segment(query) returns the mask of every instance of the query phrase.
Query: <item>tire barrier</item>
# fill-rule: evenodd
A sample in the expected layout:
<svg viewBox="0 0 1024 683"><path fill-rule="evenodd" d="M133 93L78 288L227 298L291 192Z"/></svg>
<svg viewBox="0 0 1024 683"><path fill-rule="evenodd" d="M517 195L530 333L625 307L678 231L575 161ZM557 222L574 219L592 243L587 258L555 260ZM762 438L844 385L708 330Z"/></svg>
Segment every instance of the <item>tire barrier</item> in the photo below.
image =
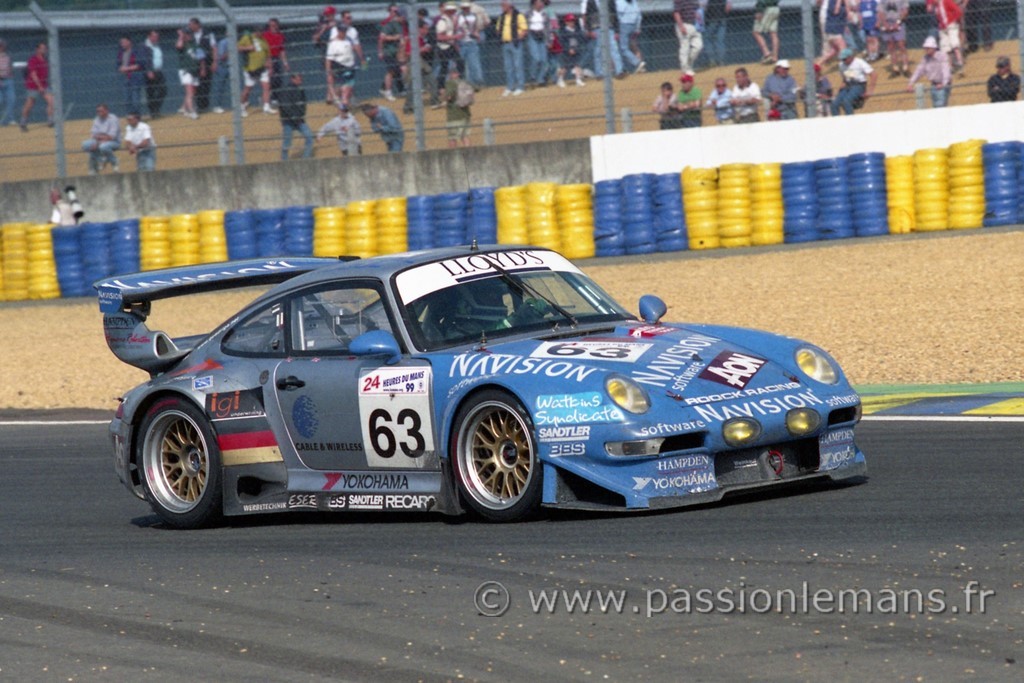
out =
<svg viewBox="0 0 1024 683"><path fill-rule="evenodd" d="M821 239L817 224L818 204L813 162L784 163L781 168L782 196L784 211L784 243L800 243Z"/></svg>
<svg viewBox="0 0 1024 683"><path fill-rule="evenodd" d="M930 148L916 151L913 156L915 207L915 231L938 231L948 229L948 151L944 148Z"/></svg>
<svg viewBox="0 0 1024 683"><path fill-rule="evenodd" d="M982 146L985 203L986 209L983 223L984 227L996 227L1019 223L1024 216L1018 213L1021 203L1021 194L1019 190L1019 178L1021 166L1022 146L1020 142L1011 142L989 143Z"/></svg>
<svg viewBox="0 0 1024 683"><path fill-rule="evenodd" d="M682 182L680 173L669 173L656 176L653 196L654 204L654 224L656 252L668 252L688 249L688 236L683 205Z"/></svg>
<svg viewBox="0 0 1024 683"><path fill-rule="evenodd" d="M855 154L847 157L847 185L852 211L852 222L855 235L859 237L883 235L889 233L885 155L879 152Z"/></svg>
<svg viewBox="0 0 1024 683"><path fill-rule="evenodd" d="M378 253L376 215L376 200L365 200L347 203L345 214L345 238L346 254L363 258L370 258Z"/></svg>
<svg viewBox="0 0 1024 683"><path fill-rule="evenodd" d="M891 234L907 234L914 230L915 222L913 158L908 155L888 157L885 159L886 171L886 184L889 230Z"/></svg>
<svg viewBox="0 0 1024 683"><path fill-rule="evenodd" d="M524 185L499 188L495 193L496 209L498 221L497 234L499 243L506 244L527 244L529 239L526 216L526 197Z"/></svg>
<svg viewBox="0 0 1024 683"><path fill-rule="evenodd" d="M478 245L492 245L498 243L498 223L495 192L497 188L491 187L481 187L469 189L468 220L468 232L467 236L471 242L475 240Z"/></svg>
<svg viewBox="0 0 1024 683"><path fill-rule="evenodd" d="M314 222L312 247L314 256L323 257L335 257L345 254L345 207L320 207L313 209L313 218Z"/></svg>
<svg viewBox="0 0 1024 683"><path fill-rule="evenodd" d="M111 259L109 223L84 223L79 226L80 249L83 275L88 284L115 275ZM173 244L171 252L173 256Z"/></svg>
<svg viewBox="0 0 1024 683"><path fill-rule="evenodd" d="M199 257L201 262L206 263L226 261L228 257L228 252L225 225L225 211L207 210L196 213L197 218L199 242ZM131 272L129 271L117 271L121 272Z"/></svg>
<svg viewBox="0 0 1024 683"><path fill-rule="evenodd" d="M313 256L313 243L314 223L313 206L300 206L285 208L282 223L284 234L284 255L293 256Z"/></svg>
<svg viewBox="0 0 1024 683"><path fill-rule="evenodd" d="M528 243L560 251L562 244L559 233L555 205L555 195L556 183L539 182L526 184L526 213L528 237Z"/></svg>
<svg viewBox="0 0 1024 683"><path fill-rule="evenodd" d="M54 227L51 232L52 245L58 285L62 297L73 297L86 296L91 293L90 282L86 282L81 258L80 241L80 235L81 229L77 226L68 226L64 227Z"/></svg>
<svg viewBox="0 0 1024 683"><path fill-rule="evenodd" d="M634 174L623 177L620 186L621 208L621 220L626 254L647 254L656 252L656 245L654 225L654 195L656 174Z"/></svg>
<svg viewBox="0 0 1024 683"><path fill-rule="evenodd" d="M140 268L145 271L167 268L171 266L170 218L159 216L147 216L140 219Z"/></svg>
<svg viewBox="0 0 1024 683"><path fill-rule="evenodd" d="M684 167L681 176L684 214L687 227L689 249L694 250L711 249L720 247L717 212L718 206L718 169Z"/></svg>
<svg viewBox="0 0 1024 683"><path fill-rule="evenodd" d="M171 250L171 264L174 267L200 264L199 223L196 214L180 214L172 215L170 220L169 235Z"/></svg>
<svg viewBox="0 0 1024 683"><path fill-rule="evenodd" d="M816 224L820 239L835 239L852 237L856 234L853 223L852 206L847 176L849 164L845 157L814 161L814 171L818 210Z"/></svg>
<svg viewBox="0 0 1024 683"><path fill-rule="evenodd" d="M48 299L59 298L61 294L57 278L57 273L50 224L37 224L26 227L26 242L28 249L27 277L28 295L29 299Z"/></svg>
<svg viewBox="0 0 1024 683"><path fill-rule="evenodd" d="M765 245L780 244L784 242L784 208L782 196L782 165L777 163L766 163L752 166L750 172L751 207L751 244L756 245Z"/></svg>
<svg viewBox="0 0 1024 683"><path fill-rule="evenodd" d="M270 209L268 210L257 210L253 212L258 256L264 258L270 258L284 255L283 221L284 217L284 209Z"/></svg>
<svg viewBox="0 0 1024 683"><path fill-rule="evenodd" d="M748 164L729 164L719 167L718 184L718 199L717 210L720 245L727 248L751 246L751 234L752 230L751 217L751 197L750 178L752 165Z"/></svg>
<svg viewBox="0 0 1024 683"><path fill-rule="evenodd" d="M228 258L233 260L257 258L259 253L253 210L227 211L223 219Z"/></svg>
<svg viewBox="0 0 1024 683"><path fill-rule="evenodd" d="M563 254L569 259L581 259L595 257L593 203L590 184L557 185L555 194L556 214L558 227L561 237Z"/></svg>
<svg viewBox="0 0 1024 683"><path fill-rule="evenodd" d="M597 257L610 256L625 255L625 240L622 223L621 210L621 180L606 180L595 183L593 198L594 231L595 253Z"/></svg>
<svg viewBox="0 0 1024 683"><path fill-rule="evenodd" d="M438 194L434 196L433 201L432 223L433 227L433 247L449 247L463 245L467 243L467 216L468 194L464 192Z"/></svg>
<svg viewBox="0 0 1024 683"><path fill-rule="evenodd" d="M4 299L13 301L27 299L29 295L28 280L28 252L27 229L30 224L26 223L10 223L3 225L0 237L0 246L2 250L3 289Z"/></svg>
<svg viewBox="0 0 1024 683"><path fill-rule="evenodd" d="M412 250L429 249L433 244L433 229L432 225L433 205L433 196L414 196L408 198L406 211L408 248Z"/></svg>
<svg viewBox="0 0 1024 683"><path fill-rule="evenodd" d="M985 140L970 140L951 145L948 149L949 189L949 207L948 226L952 229L982 228L986 211L983 156L982 151Z"/></svg>
<svg viewBox="0 0 1024 683"><path fill-rule="evenodd" d="M408 251L408 240L407 203L404 197L377 199L376 206L377 240L377 254L393 254Z"/></svg>

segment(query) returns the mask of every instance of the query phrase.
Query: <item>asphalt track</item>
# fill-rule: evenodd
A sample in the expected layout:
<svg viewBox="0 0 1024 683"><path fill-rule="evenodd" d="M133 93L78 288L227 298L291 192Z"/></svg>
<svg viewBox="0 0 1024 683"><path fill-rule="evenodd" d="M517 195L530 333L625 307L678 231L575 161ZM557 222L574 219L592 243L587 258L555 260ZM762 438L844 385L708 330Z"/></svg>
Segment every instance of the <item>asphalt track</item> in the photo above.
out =
<svg viewBox="0 0 1024 683"><path fill-rule="evenodd" d="M636 515L556 514L525 524L496 525L417 514L308 515L260 517L197 533L167 530L114 480L103 424L0 424L0 680L445 680L888 680L1021 680L1024 663L1024 452L1024 422L1008 418L979 421L932 422L867 419L857 437L869 460L869 480L854 486L805 489L688 510ZM571 614L564 600L580 590ZM840 592L861 590L858 603Z"/></svg>

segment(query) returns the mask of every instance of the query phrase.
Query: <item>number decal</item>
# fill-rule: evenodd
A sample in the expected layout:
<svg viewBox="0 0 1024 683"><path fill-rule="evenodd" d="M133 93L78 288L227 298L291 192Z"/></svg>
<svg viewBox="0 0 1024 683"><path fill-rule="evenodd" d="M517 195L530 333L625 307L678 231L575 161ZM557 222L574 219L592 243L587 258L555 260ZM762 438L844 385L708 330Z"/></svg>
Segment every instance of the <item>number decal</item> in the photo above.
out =
<svg viewBox="0 0 1024 683"><path fill-rule="evenodd" d="M404 425L407 418L412 424L407 428L407 436L412 439L415 445L411 450L403 443L401 446L402 451L408 456L413 458L422 456L425 451L425 441L420 431L421 420L418 413L408 408L401 411L398 415L398 422Z"/></svg>
<svg viewBox="0 0 1024 683"><path fill-rule="evenodd" d="M380 423L382 419L387 423L391 420L390 414L386 411L382 409L376 409L371 412L369 420L369 428L371 437L370 442L374 450L380 457L389 458L394 456L396 449L396 443L393 431L385 424L383 427ZM380 441L381 436L384 440L383 446Z"/></svg>
<svg viewBox="0 0 1024 683"><path fill-rule="evenodd" d="M614 339L612 340L589 340L570 342L546 342L539 344L531 354L532 357L565 358L583 359L634 363L651 347L649 343Z"/></svg>
<svg viewBox="0 0 1024 683"><path fill-rule="evenodd" d="M411 469L437 468L438 462L434 442L430 394L431 376L430 366L410 366L380 367L367 370L359 379L359 412L368 465L372 468Z"/></svg>
<svg viewBox="0 0 1024 683"><path fill-rule="evenodd" d="M405 455L411 458L421 457L426 449L426 443L421 430L421 418L417 412L408 408L401 410L395 419L387 410L379 408L371 412L369 418L369 426L370 442L377 455L383 458L392 458L396 452L396 448L400 448ZM405 428L405 439L399 443L390 424L396 424Z"/></svg>

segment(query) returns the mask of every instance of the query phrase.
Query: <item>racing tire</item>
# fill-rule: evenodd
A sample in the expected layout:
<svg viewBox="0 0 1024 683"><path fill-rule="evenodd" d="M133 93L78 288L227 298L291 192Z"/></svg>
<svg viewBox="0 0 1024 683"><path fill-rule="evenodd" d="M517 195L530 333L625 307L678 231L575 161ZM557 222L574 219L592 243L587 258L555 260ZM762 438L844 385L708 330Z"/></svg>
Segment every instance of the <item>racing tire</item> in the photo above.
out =
<svg viewBox="0 0 1024 683"><path fill-rule="evenodd" d="M476 395L460 408L453 424L451 457L455 476L462 498L471 509L485 519L498 522L510 522L522 520L536 513L540 507L542 490L542 467L538 458L532 423L528 413L518 400L503 391L487 390Z"/></svg>
<svg viewBox="0 0 1024 683"><path fill-rule="evenodd" d="M179 398L165 398L154 403L148 410L140 426L139 449L137 459L146 496L154 511L166 524L175 528L188 529L204 527L219 521L223 513L222 473L220 451L208 421L191 402Z"/></svg>

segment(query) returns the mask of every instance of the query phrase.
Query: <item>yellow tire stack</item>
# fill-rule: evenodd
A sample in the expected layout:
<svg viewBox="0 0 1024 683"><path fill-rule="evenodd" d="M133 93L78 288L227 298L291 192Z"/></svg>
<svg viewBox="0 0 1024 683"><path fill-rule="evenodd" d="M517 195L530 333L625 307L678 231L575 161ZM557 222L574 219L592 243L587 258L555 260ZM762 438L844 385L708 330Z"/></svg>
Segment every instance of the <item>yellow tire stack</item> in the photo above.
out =
<svg viewBox="0 0 1024 683"><path fill-rule="evenodd" d="M60 289L57 277L56 263L54 257L51 231L53 227L49 224L37 224L26 227L26 242L28 250L27 273L28 299L51 299L60 297Z"/></svg>
<svg viewBox="0 0 1024 683"><path fill-rule="evenodd" d="M555 204L556 184L539 182L526 184L526 211L528 238L530 244L557 250L561 250L562 242L559 233Z"/></svg>
<svg viewBox="0 0 1024 683"><path fill-rule="evenodd" d="M313 209L314 219L313 255L319 257L337 257L346 253L345 237L346 215L345 207L321 207Z"/></svg>
<svg viewBox="0 0 1024 683"><path fill-rule="evenodd" d="M562 253L568 258L573 259L592 258L595 254L592 189L589 184L558 185L555 193L558 225L562 244Z"/></svg>
<svg viewBox="0 0 1024 683"><path fill-rule="evenodd" d="M170 258L170 266L175 267L198 264L200 259L199 226L197 216L193 214L179 214L171 216L169 226Z"/></svg>
<svg viewBox="0 0 1024 683"><path fill-rule="evenodd" d="M376 215L378 235L377 251L381 254L393 254L407 251L408 247L407 201L405 197L396 197L377 200L376 205Z"/></svg>
<svg viewBox="0 0 1024 683"><path fill-rule="evenodd" d="M718 205L718 168L706 168L708 169L685 167L682 173L683 204L687 227L690 250L719 248L720 244L717 213Z"/></svg>
<svg viewBox="0 0 1024 683"><path fill-rule="evenodd" d="M755 245L764 245L781 244L784 240L784 208L782 196L782 186L781 163L766 163L752 166L750 173L751 207L751 243Z"/></svg>
<svg viewBox="0 0 1024 683"><path fill-rule="evenodd" d="M3 291L5 300L14 301L23 300L29 297L28 239L27 234L28 223L9 223L2 226L0 240L2 247L3 277Z"/></svg>
<svg viewBox="0 0 1024 683"><path fill-rule="evenodd" d="M362 258L367 258L377 255L378 251L376 215L376 200L371 200L350 202L346 208L346 231L345 240L348 254Z"/></svg>
<svg viewBox="0 0 1024 683"><path fill-rule="evenodd" d="M498 224L497 229L497 236L499 244L527 244L531 241L527 227L527 215L526 190L524 186L499 187L495 191L495 201Z"/></svg>
<svg viewBox="0 0 1024 683"><path fill-rule="evenodd" d="M948 151L944 148L930 148L916 151L913 156L914 174L915 231L936 231L948 229Z"/></svg>
<svg viewBox="0 0 1024 683"><path fill-rule="evenodd" d="M224 225L224 211L219 210L200 211L197 215L199 242L199 257L201 262L206 263L228 261L227 243Z"/></svg>
<svg viewBox="0 0 1024 683"><path fill-rule="evenodd" d="M161 216L148 216L140 218L140 266L143 271L159 269L170 267L171 263L170 218Z"/></svg>
<svg viewBox="0 0 1024 683"><path fill-rule="evenodd" d="M905 234L913 231L916 222L915 215L914 160L910 155L886 157L886 186L889 230L891 234Z"/></svg>
<svg viewBox="0 0 1024 683"><path fill-rule="evenodd" d="M979 228L983 226L985 211L984 169L982 155L982 146L985 140L970 140L953 144L949 148L949 210L948 223L950 228L955 229Z"/></svg>
<svg viewBox="0 0 1024 683"><path fill-rule="evenodd" d="M721 247L739 247L751 245L751 215L750 178L751 164L725 164L719 168L718 187L718 204L717 209L719 238Z"/></svg>

